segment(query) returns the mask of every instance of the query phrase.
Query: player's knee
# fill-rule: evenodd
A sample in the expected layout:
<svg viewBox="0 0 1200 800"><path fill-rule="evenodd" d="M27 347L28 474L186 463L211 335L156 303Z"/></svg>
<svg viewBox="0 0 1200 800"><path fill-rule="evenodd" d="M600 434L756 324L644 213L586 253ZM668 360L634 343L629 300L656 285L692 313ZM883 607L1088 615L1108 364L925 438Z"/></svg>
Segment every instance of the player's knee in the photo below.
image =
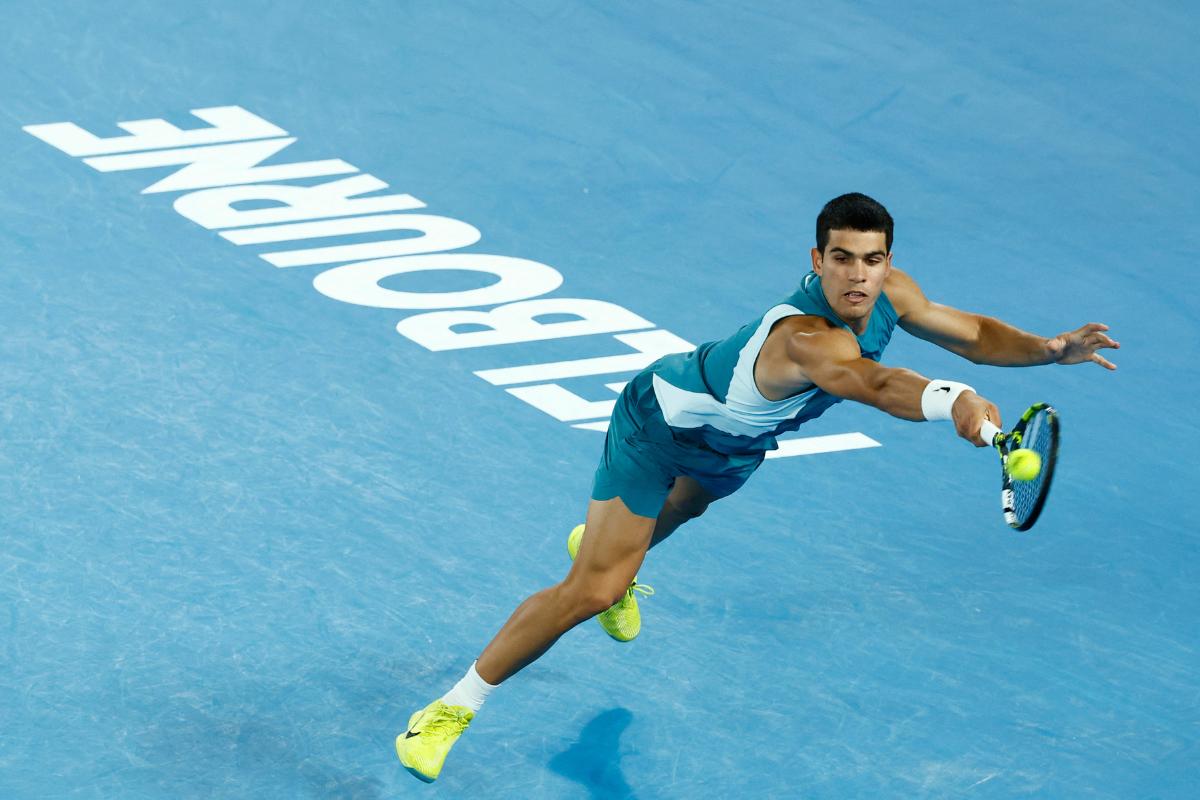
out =
<svg viewBox="0 0 1200 800"><path fill-rule="evenodd" d="M628 581L615 581L607 577L589 581L576 586L565 587L570 598L570 603L579 618L584 619L589 618L606 610L621 599L628 587Z"/></svg>

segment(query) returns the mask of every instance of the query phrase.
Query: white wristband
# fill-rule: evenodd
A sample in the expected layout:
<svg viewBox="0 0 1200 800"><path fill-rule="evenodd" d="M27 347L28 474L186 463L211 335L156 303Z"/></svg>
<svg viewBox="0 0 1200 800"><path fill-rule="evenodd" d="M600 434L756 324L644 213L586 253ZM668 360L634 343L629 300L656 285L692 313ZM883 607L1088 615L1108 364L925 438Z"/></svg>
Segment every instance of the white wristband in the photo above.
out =
<svg viewBox="0 0 1200 800"><path fill-rule="evenodd" d="M973 387L962 383L942 380L931 380L922 393L921 402L922 412L926 420L931 421L950 420L952 416L952 407L959 395L965 391L974 391Z"/></svg>

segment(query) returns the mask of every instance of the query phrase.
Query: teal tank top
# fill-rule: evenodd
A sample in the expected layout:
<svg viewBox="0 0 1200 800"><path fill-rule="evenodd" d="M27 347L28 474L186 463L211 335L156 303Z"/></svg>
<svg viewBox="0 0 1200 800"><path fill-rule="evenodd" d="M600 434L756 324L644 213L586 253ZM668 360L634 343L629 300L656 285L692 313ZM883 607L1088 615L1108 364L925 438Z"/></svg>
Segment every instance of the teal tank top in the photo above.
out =
<svg viewBox="0 0 1200 800"><path fill-rule="evenodd" d="M703 343L690 353L668 355L649 367L655 397L666 421L676 438L692 441L722 453L745 454L777 448L776 437L820 415L842 399L815 388L782 400L770 402L759 391L753 377L754 364L771 328L781 318L796 315L819 315L842 327L849 329L828 304L818 275L810 271L795 292L726 339ZM855 336L863 356L878 362L897 323L897 315L886 293L880 293L864 333Z"/></svg>

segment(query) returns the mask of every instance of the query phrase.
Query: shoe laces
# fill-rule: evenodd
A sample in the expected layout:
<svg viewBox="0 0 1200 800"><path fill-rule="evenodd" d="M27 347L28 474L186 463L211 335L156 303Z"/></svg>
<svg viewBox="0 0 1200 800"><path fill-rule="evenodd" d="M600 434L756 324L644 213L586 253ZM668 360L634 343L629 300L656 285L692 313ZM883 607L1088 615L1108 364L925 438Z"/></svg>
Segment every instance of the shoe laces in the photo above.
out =
<svg viewBox="0 0 1200 800"><path fill-rule="evenodd" d="M469 712L458 711L450 706L446 706L431 712L431 718L423 725L423 731L434 732L445 734L461 734L470 723Z"/></svg>
<svg viewBox="0 0 1200 800"><path fill-rule="evenodd" d="M631 582L626 594L627 598L632 598L635 592L641 593L644 596L651 596L655 594L655 591L653 587L648 585L638 583L636 579Z"/></svg>

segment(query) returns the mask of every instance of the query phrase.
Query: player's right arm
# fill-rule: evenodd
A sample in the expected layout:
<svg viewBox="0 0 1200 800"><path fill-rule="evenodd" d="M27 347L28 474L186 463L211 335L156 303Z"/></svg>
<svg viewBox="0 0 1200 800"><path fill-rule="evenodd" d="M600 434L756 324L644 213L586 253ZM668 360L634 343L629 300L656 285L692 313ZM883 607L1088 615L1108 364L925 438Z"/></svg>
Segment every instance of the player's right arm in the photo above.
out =
<svg viewBox="0 0 1200 800"><path fill-rule="evenodd" d="M925 421L923 397L931 384L930 380L910 369L887 367L863 357L854 336L842 328L806 327L792 332L787 341L788 358L810 382L832 395L872 406L900 418L915 421ZM997 406L972 391L962 391L952 405L951 414L958 435L978 446L987 446L980 436L981 423L987 418L999 427L1001 420Z"/></svg>

